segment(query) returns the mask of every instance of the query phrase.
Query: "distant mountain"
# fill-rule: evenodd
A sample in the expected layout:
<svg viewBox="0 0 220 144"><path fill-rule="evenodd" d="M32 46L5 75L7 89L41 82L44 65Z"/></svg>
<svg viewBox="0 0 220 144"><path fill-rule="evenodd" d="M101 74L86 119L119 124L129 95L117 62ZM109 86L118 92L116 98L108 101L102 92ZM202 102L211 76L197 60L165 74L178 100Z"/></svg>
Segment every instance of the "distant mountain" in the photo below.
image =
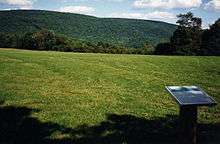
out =
<svg viewBox="0 0 220 144"><path fill-rule="evenodd" d="M131 19L111 18L98 18L96 17L77 14L67 13L63 13L50 11L34 10L13 10L11 11L0 11L0 32L12 33L23 34L26 32L31 32L36 31L42 29L46 29L53 30L55 33L78 39L87 41L96 42L100 41L105 42L117 44L122 44L126 46L133 47L141 47L147 41L154 45L158 43L168 41L173 32L176 28L176 25L170 24L163 22L144 20Z"/></svg>

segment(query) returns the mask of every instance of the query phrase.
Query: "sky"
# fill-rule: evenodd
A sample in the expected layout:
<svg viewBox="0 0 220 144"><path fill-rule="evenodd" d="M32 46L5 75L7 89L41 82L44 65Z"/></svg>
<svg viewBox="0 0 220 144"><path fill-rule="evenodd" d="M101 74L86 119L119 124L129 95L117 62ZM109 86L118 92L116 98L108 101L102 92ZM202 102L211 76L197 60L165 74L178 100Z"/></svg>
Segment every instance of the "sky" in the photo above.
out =
<svg viewBox="0 0 220 144"><path fill-rule="evenodd" d="M28 9L47 10L63 12L77 13L95 16L98 17L131 18L136 19L141 19L152 20L163 21L171 23L175 23L177 19L176 16L181 13L185 13L189 11L193 12L195 16L203 18L203 28L207 28L209 25L214 23L220 16L220 0L0 0L0 10Z"/></svg>

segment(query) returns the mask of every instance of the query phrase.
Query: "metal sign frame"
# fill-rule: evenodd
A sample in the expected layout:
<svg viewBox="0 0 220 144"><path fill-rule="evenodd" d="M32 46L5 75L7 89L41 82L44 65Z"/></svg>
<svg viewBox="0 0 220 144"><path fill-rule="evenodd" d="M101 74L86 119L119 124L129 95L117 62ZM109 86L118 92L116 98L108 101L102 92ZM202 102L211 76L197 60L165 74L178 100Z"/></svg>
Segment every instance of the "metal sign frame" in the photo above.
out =
<svg viewBox="0 0 220 144"><path fill-rule="evenodd" d="M217 104L217 102L204 91L199 87L197 86L166 86L167 91L171 94L175 101L181 106L191 106L189 105L194 106L192 105L197 106L213 106ZM204 102L200 102L194 103L196 102L192 103L194 102L188 103L184 103L178 99L178 95L177 97L171 90L171 87L175 87L186 88L191 88L189 87L196 89L200 92L203 93L203 97L207 99L209 99L209 101Z"/></svg>

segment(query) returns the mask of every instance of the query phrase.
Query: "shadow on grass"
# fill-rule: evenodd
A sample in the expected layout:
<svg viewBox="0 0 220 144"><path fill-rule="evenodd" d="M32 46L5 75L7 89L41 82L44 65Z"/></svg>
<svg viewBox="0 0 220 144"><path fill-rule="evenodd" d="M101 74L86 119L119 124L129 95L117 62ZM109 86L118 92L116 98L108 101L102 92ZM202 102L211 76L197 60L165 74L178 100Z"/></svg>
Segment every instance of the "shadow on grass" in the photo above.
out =
<svg viewBox="0 0 220 144"><path fill-rule="evenodd" d="M35 118L31 117L30 116L32 112L36 112L36 110L30 109L25 107L5 106L0 106L0 143L7 144L50 144L67 143L98 144L104 144L111 143L115 144L120 143L136 144L147 143L167 143L171 144L176 142L178 121L177 117L168 115L164 118L159 117L149 120L130 115L125 115L107 114L106 120L94 126L81 125L75 128L68 128L55 123L49 122L41 122ZM199 131L201 132L199 136L199 141L206 143L216 143L216 144L220 142L220 124L207 125L201 124L199 126ZM58 138L52 139L50 137L57 133L60 135Z"/></svg>

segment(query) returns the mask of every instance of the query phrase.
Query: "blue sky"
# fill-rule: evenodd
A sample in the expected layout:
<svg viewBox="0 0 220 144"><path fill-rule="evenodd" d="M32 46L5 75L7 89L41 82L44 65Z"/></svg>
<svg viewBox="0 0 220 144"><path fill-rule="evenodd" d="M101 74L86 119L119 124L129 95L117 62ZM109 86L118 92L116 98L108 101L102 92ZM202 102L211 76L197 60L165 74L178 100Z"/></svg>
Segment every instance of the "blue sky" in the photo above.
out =
<svg viewBox="0 0 220 144"><path fill-rule="evenodd" d="M0 0L0 10L21 9L36 9L58 11L65 12L78 13L96 16L99 17L109 17L132 18L141 19L156 20L165 21L171 23L176 23L176 15L180 13L185 13L188 11L192 12L197 16L202 18L204 22L202 27L207 27L220 17L220 0Z"/></svg>

